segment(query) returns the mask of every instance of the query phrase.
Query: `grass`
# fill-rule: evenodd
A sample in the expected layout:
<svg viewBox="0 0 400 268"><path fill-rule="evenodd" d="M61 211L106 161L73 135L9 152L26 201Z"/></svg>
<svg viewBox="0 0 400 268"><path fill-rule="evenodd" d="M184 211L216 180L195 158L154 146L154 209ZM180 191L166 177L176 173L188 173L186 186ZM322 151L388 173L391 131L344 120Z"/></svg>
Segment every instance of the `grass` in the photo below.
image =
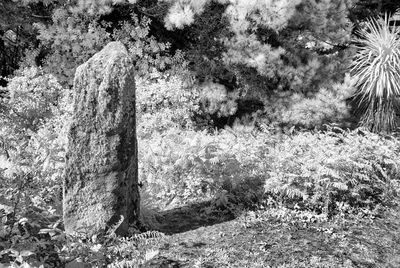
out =
<svg viewBox="0 0 400 268"><path fill-rule="evenodd" d="M168 226L168 230L175 229L175 233L166 236L160 244L158 256L142 267L273 267L286 268L305 267L310 268L343 267L400 267L400 235L399 210L389 210L379 218L358 217L354 216L347 219L339 218L324 222L312 222L288 221L274 215L268 210L263 210L243 212L240 216L234 219L220 222L223 217L219 218L216 224L201 227L197 225L199 217L208 218L205 214L201 215L197 209L186 213L186 218L177 213L174 217L182 219L179 224L164 217L163 225ZM186 225L193 223L193 230L181 229L182 225ZM197 215L189 219L187 215Z"/></svg>

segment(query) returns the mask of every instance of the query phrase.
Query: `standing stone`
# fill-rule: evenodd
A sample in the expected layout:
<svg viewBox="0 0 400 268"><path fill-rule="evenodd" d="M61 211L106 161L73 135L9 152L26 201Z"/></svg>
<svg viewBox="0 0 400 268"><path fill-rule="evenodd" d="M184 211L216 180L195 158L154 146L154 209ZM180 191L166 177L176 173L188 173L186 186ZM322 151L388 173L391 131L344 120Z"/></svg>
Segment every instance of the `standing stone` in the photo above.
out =
<svg viewBox="0 0 400 268"><path fill-rule="evenodd" d="M124 219L117 232L126 233L129 224L138 220L139 208L136 125L135 114L135 86L133 65L123 44L119 42L112 42L86 62L77 68L74 80L74 113L68 135L68 146L64 184L63 212L65 229L67 233L84 232L90 235L99 234L120 220L122 215Z"/></svg>

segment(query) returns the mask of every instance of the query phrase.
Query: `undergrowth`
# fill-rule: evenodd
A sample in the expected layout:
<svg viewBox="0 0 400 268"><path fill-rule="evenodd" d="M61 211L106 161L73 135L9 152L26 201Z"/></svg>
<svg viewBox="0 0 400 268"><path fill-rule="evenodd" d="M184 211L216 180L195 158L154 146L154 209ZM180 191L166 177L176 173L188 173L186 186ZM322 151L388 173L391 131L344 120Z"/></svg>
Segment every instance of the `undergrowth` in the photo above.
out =
<svg viewBox="0 0 400 268"><path fill-rule="evenodd" d="M146 147L140 147L140 178L144 186L142 190L144 199L151 203L142 205L151 205L160 209L166 209L207 200L212 200L211 211L224 210L236 211L243 209L261 208L274 217L297 224L306 224L310 222L326 222L339 219L343 220L352 215L374 218L382 217L384 211L394 206L399 190L399 141L392 137L381 136L358 129L354 131L346 131L336 128L329 128L325 131L299 132L277 136L269 133L267 127L262 133L251 127L237 126L233 129L225 129L216 134L187 130L171 129L146 141ZM157 255L157 243L148 248L139 246L136 240L117 238L101 242L82 237L68 237L63 233L60 218L55 212L29 202L23 203L25 187L31 183L28 177L20 177L20 186L11 193L21 198L11 199L7 211L3 208L1 232L2 239L1 248L1 262L7 262L19 265L33 260L37 263L64 263L78 260L96 265L103 263L117 267L118 263L129 260L143 261ZM121 247L126 254L118 253Z"/></svg>
<svg viewBox="0 0 400 268"><path fill-rule="evenodd" d="M326 131L302 132L278 136L266 132L257 132L254 128L240 126L233 129L224 129L216 135L205 132L183 131L172 130L147 141L140 150L141 158L141 179L145 185L145 192L153 197L154 201L165 202L159 206L172 206L175 199L176 204L214 198L219 204L227 207L240 204L249 206L267 199L289 207L298 206L302 209L326 214L330 216L337 213L339 209L352 213L353 209L372 210L380 206L391 206L393 198L399 195L399 141L394 138L384 137L358 129L353 131L346 131L339 128L328 127Z"/></svg>
<svg viewBox="0 0 400 268"><path fill-rule="evenodd" d="M80 267L79 264L85 264L91 267L135 267L148 261L158 254L159 240L164 237L164 234L156 231L150 231L142 233L137 233L133 228L130 237L119 237L114 233L118 226L112 226L104 235L89 237L84 233L77 233L73 235L68 235L64 233L61 221L50 217L41 211L30 212L29 219L15 214L12 209L8 210L2 209L0 215L2 223L0 231L0 263L8 264L12 267L63 267L68 264L72 267ZM40 221L40 217L46 219L46 222Z"/></svg>
<svg viewBox="0 0 400 268"><path fill-rule="evenodd" d="M302 208L330 215L337 213L339 208L352 212L352 209L374 209L378 206L390 207L393 203L394 198L398 196L400 190L399 185L399 156L400 144L398 140L390 137L384 137L360 130L350 131L345 131L338 128L330 128L326 131L313 133L305 132L287 138L274 148L266 159L271 165L268 172L269 176L264 186L266 193L275 199L289 206L297 205Z"/></svg>
<svg viewBox="0 0 400 268"><path fill-rule="evenodd" d="M257 126L236 124L232 127L213 132L196 130L190 115L199 112L199 92L189 93L181 80L172 77L159 80L155 85L140 84L138 96L139 179L144 186L141 190L143 211L166 210L207 201L212 205L203 211L207 214L214 214L224 210L239 216L243 210L260 209L271 217L295 224L306 225L312 222L327 222L344 221L354 216L373 220L382 218L385 212L396 207L400 188L400 143L396 137L374 134L362 129L345 130L327 125L324 130L300 131L293 129L286 133L277 134L270 125L261 124ZM80 261L98 266L123 267L134 267L157 255L161 234L153 233L139 237L133 234L130 238L121 238L110 235L94 239L83 234L68 237L64 232L61 217L61 190L67 128L71 110L68 91L62 89L53 77L44 75L40 70L28 69L10 82L9 87L12 97L2 101L9 113L0 115L1 153L8 164L0 169L0 263L8 263L18 267L25 265L50 267ZM24 97L31 87L35 89L32 98ZM262 216L257 216L251 221L256 222ZM52 90L47 90L48 84L52 85Z"/></svg>

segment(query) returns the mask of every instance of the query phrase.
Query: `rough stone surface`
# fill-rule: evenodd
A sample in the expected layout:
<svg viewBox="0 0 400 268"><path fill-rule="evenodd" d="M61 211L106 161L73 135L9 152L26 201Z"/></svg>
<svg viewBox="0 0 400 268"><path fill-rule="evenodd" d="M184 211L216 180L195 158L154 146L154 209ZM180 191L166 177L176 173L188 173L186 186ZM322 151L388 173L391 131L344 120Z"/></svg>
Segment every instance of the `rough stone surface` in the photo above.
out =
<svg viewBox="0 0 400 268"><path fill-rule="evenodd" d="M90 235L99 234L120 220L122 215L125 219L116 232L123 233L127 232L128 224L137 221L139 214L139 201L137 159L137 150L135 108L135 86L133 66L126 49L120 42L112 42L86 62L77 68L74 80L74 113L71 126L68 135L69 139L64 182L64 191L63 212L65 229L67 233L84 232Z"/></svg>

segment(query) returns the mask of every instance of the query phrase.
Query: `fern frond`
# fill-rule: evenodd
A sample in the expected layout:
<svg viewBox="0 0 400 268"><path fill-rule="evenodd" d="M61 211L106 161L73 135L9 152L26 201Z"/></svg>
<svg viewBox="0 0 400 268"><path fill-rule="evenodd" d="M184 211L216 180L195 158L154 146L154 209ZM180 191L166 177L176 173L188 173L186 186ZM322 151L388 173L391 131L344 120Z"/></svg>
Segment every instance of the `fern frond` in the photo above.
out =
<svg viewBox="0 0 400 268"><path fill-rule="evenodd" d="M139 234L135 234L131 237L135 240L138 241L150 239L162 238L165 237L165 234L161 232L157 231L149 231Z"/></svg>

